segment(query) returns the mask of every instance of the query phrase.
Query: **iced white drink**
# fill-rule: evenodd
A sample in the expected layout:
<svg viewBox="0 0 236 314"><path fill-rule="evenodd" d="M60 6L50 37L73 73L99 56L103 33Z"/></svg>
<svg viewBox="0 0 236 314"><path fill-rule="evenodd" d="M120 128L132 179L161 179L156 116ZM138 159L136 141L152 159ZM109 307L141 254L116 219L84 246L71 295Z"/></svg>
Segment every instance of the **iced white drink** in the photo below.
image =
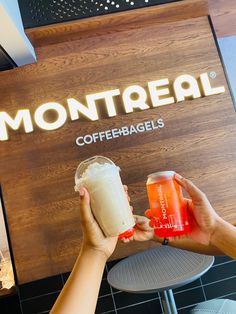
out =
<svg viewBox="0 0 236 314"><path fill-rule="evenodd" d="M119 172L120 170L113 162L109 163L109 159L104 159L105 163L100 163L96 162L96 158L104 158L102 157L95 157L89 160L93 161L88 165L83 173L78 174L80 166L79 166L75 177L76 189L78 189L81 185L87 188L90 194L91 206L93 213L96 219L106 236L116 236L132 228L135 224L128 200L122 184Z"/></svg>

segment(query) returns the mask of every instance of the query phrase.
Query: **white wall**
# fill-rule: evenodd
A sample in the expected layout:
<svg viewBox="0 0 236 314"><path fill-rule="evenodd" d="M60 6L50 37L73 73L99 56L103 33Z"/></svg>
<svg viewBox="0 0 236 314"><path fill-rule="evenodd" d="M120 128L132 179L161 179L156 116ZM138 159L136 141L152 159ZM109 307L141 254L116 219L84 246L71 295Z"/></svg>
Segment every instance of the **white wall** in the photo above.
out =
<svg viewBox="0 0 236 314"><path fill-rule="evenodd" d="M11 17L12 19L18 27L18 29L22 32L20 33L24 33L24 28L23 28L21 16L19 8L18 1L16 0L0 0L0 4L2 4L2 5Z"/></svg>
<svg viewBox="0 0 236 314"><path fill-rule="evenodd" d="M236 36L228 36L230 37L225 37L218 40L226 71L231 89L232 94L234 103L236 110Z"/></svg>
<svg viewBox="0 0 236 314"><path fill-rule="evenodd" d="M36 56L33 47L25 34L20 13L18 2L17 0L0 0L0 44L15 62L19 66L26 64L32 63L36 62Z"/></svg>

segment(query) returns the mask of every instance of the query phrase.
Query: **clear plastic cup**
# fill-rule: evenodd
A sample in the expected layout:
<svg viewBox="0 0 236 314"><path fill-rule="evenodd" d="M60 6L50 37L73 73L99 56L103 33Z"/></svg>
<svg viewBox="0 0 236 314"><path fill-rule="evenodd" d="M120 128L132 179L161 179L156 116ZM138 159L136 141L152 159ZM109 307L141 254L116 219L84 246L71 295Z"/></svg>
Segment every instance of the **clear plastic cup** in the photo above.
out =
<svg viewBox="0 0 236 314"><path fill-rule="evenodd" d="M112 237L119 235L119 238L125 238L133 236L133 227L135 223L128 199L121 181L120 174L120 168L115 165L110 159L102 156L95 156L81 162L76 170L75 179L75 190L79 190L82 185L89 191L92 211L98 223L106 236Z"/></svg>

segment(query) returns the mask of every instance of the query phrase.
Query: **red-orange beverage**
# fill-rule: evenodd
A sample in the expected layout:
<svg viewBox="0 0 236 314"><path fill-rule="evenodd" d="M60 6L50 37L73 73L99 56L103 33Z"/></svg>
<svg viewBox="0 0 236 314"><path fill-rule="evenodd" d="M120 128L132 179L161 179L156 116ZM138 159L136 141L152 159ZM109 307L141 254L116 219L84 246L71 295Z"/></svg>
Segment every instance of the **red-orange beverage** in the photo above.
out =
<svg viewBox="0 0 236 314"><path fill-rule="evenodd" d="M160 237L173 237L186 234L190 232L190 227L186 205L184 200L181 186L175 181L174 177L175 171L162 171L164 172L159 172L148 175L147 186L147 191L149 200L150 208L148 215L151 220L151 224L154 229L155 234Z"/></svg>

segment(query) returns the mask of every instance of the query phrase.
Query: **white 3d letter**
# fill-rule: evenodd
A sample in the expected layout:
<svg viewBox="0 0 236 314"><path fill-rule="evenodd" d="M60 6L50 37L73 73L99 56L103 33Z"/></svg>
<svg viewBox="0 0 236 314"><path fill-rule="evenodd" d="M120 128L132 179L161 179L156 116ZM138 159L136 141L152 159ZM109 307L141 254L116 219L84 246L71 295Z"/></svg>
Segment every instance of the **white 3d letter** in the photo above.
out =
<svg viewBox="0 0 236 314"><path fill-rule="evenodd" d="M224 86L216 87L215 88L211 87L211 85L208 74L206 73L204 73L200 75L200 78L204 94L204 96L208 96L213 95L220 94L225 92L225 88Z"/></svg>
<svg viewBox="0 0 236 314"><path fill-rule="evenodd" d="M170 94L169 88L156 89L158 88L156 87L160 87L164 86L169 85L169 80L167 79L161 79L163 80L158 80L149 82L148 85L151 98L153 106L154 107L166 105L174 103L175 101L173 97L168 97L160 99L160 96L165 96Z"/></svg>
<svg viewBox="0 0 236 314"><path fill-rule="evenodd" d="M150 108L146 102L147 98L147 95L145 90L141 87L137 85L133 85L135 86L131 86L125 89L123 95L123 100L126 113L132 113L134 108L139 108L142 110L148 109ZM138 96L138 98L134 100L131 97L132 94L137 94Z"/></svg>
<svg viewBox="0 0 236 314"><path fill-rule="evenodd" d="M89 106L95 106L95 101L101 99L105 99L105 103L107 108L108 116L111 117L116 116L116 111L113 98L115 96L120 95L120 90L118 89L114 89L116 90L112 90L104 92L88 95L86 96L87 102Z"/></svg>
<svg viewBox="0 0 236 314"><path fill-rule="evenodd" d="M22 122L26 133L29 133L33 131L33 127L29 109L22 109L24 110L19 110L16 115L15 118L11 118L6 112L0 112L0 140L3 141L8 140L7 124L14 130L16 130L20 128Z"/></svg>
<svg viewBox="0 0 236 314"><path fill-rule="evenodd" d="M98 120L98 115L96 107L97 106L93 103L88 104L88 107L84 106L84 105L73 98L69 98L71 99L67 99L67 101L71 117L72 120L75 120L79 119L79 112L86 116L88 118L93 121Z"/></svg>
<svg viewBox="0 0 236 314"><path fill-rule="evenodd" d="M37 125L41 128L47 130L54 130L60 128L66 121L67 117L67 113L65 109L61 104L53 102L49 102L40 106L35 112L34 118ZM55 122L47 122L44 117L45 113L50 110L53 110L57 112L58 116Z"/></svg>
<svg viewBox="0 0 236 314"><path fill-rule="evenodd" d="M193 76L189 75L182 75L178 77L177 77L175 81L174 82L174 89L177 101L177 102L184 101L186 97L192 97L193 99L202 97L201 96L201 95L197 81ZM183 87L183 84L187 84L187 88Z"/></svg>

